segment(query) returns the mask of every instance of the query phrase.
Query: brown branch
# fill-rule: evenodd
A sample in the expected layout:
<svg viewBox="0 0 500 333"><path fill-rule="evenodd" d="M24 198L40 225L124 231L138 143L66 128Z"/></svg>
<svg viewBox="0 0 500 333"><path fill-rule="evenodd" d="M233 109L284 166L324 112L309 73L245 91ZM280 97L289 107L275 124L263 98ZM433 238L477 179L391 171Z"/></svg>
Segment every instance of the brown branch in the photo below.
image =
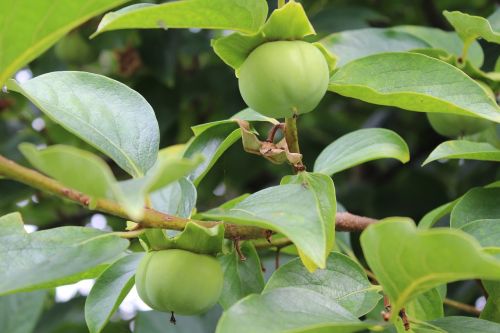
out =
<svg viewBox="0 0 500 333"><path fill-rule="evenodd" d="M75 202L89 209L132 220L128 215L121 205L114 201L106 199L98 199L91 203L90 197L76 190L66 187L59 182L36 171L20 165L15 162L0 155L0 175L62 198ZM143 228L159 228L175 230L183 230L186 224L191 221L207 227L211 227L224 222L220 221L202 221L183 218L163 213L150 208L145 208L144 216L139 220L134 220ZM343 231L361 231L370 225L377 222L375 219L359 216L348 213L337 213L336 218L336 230ZM237 225L229 223L225 223L225 237L232 239L238 238L242 240L249 239L269 238L269 234L268 230L256 227ZM270 246L278 246L266 241ZM285 242L291 242L287 239Z"/></svg>

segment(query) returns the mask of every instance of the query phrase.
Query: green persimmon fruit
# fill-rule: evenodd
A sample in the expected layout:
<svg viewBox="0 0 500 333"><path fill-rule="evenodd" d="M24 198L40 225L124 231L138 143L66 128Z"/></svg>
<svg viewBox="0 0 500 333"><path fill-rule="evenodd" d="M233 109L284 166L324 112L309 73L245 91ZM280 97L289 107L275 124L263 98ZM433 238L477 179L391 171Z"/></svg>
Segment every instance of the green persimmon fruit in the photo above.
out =
<svg viewBox="0 0 500 333"><path fill-rule="evenodd" d="M183 315L193 315L205 312L217 303L221 293L223 284L223 273L221 265L214 257L177 249L154 251L147 253L140 263L136 272L135 281L139 296L147 305L156 310L166 312L173 312Z"/></svg>
<svg viewBox="0 0 500 333"><path fill-rule="evenodd" d="M89 44L88 44L80 34L75 32L69 34L59 41L56 45L54 50L57 57L63 61L71 65L82 65L88 63L96 59L96 54Z"/></svg>
<svg viewBox="0 0 500 333"><path fill-rule="evenodd" d="M451 114L437 113L427 113L428 119L432 127L437 133L450 138L456 138L461 136L474 134L484 130L491 125L491 122L487 120L473 117Z"/></svg>
<svg viewBox="0 0 500 333"><path fill-rule="evenodd" d="M318 104L325 94L329 84L329 70L327 62L321 51L312 44L302 41L277 41L264 43L252 51L239 69L239 88L243 99L249 107L266 116L277 118L290 117L296 114L302 114L312 111Z"/></svg>

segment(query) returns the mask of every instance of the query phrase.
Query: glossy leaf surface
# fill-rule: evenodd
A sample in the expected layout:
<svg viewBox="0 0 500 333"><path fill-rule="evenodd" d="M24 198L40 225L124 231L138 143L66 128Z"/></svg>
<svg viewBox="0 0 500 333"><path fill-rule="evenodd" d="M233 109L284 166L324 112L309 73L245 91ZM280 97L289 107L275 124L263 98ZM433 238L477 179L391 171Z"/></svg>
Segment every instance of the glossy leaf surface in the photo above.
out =
<svg viewBox="0 0 500 333"><path fill-rule="evenodd" d="M451 113L473 116L488 119L500 124L500 108L483 89L480 85L458 69L442 61L418 53L382 53L358 59L340 68L331 78L329 89L342 95L358 99L375 104L393 106L412 111Z"/></svg>
<svg viewBox="0 0 500 333"><path fill-rule="evenodd" d="M344 170L369 161L384 158L393 158L405 163L409 160L409 152L407 144L399 135L392 131L380 128L372 128L358 130L347 134L339 138L324 149L317 158L313 168L315 172L331 175Z"/></svg>
<svg viewBox="0 0 500 333"><path fill-rule="evenodd" d="M157 121L153 110L147 101L139 94L122 83L100 75L84 72L54 72L44 74L20 84L12 80L8 83L9 88L22 94L32 102L54 121L107 155L132 176L137 177L144 175L146 171L152 167L157 158L159 143L159 130Z"/></svg>
<svg viewBox="0 0 500 333"><path fill-rule="evenodd" d="M95 277L103 268L99 266L117 258L129 245L128 241L111 234L107 234L101 231L91 228L67 226L28 234L24 229L22 220L19 214L15 213L0 218L0 270L5 273L0 283L0 294L39 289L72 283L87 278Z"/></svg>

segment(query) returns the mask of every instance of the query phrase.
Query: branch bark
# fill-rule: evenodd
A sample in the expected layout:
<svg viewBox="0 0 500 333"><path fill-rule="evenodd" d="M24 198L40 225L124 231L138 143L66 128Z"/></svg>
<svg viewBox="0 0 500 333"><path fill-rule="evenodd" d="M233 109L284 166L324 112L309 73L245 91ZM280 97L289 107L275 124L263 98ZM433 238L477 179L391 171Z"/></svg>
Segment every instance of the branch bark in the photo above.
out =
<svg viewBox="0 0 500 333"><path fill-rule="evenodd" d="M36 171L20 165L15 162L0 155L0 176L14 180L40 190L81 205L89 209L132 220L121 206L117 202L106 199L97 199L90 208L90 198L85 194L65 186L59 182ZM145 212L142 219L134 221L139 224L143 228L158 228L176 230L183 230L186 224L191 221L207 227L215 226L220 223L225 223L225 234L226 238L243 240L248 239L268 238L269 234L267 230L260 228L248 226L237 225L220 221L202 221L183 218L163 213L150 208L145 208ZM336 230L343 231L353 231L358 232L363 230L371 224L376 223L377 219L359 216L345 212L336 214Z"/></svg>

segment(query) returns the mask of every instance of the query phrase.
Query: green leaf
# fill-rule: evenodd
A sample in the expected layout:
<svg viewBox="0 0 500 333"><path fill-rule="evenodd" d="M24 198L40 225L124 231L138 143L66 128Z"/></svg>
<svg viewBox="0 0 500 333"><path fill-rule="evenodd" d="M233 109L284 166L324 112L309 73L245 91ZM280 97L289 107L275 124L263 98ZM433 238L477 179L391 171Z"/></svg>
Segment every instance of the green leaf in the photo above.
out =
<svg viewBox="0 0 500 333"><path fill-rule="evenodd" d="M232 116L231 119L243 120L245 121L252 122L259 121L264 122L268 122L274 125L280 124L279 123L279 121L273 118L261 115L261 114L249 108L247 108Z"/></svg>
<svg viewBox="0 0 500 333"><path fill-rule="evenodd" d="M325 269L317 270L313 273L308 272L301 263L298 258L293 260L282 266L273 274L268 282L264 291L266 293L278 288L292 287L310 290L327 297L338 303L357 317L360 317L371 311L377 304L381 297L378 292L380 288L372 285L368 280L364 269L357 263L345 255L336 252L332 252L329 257Z"/></svg>
<svg viewBox="0 0 500 333"><path fill-rule="evenodd" d="M427 27L406 25L407 26L399 26L391 28L392 30L407 33L424 41L432 48L438 50L443 50L450 55L454 55L456 57L461 57L464 45L464 44L456 32L444 31L440 29ZM471 63L473 65L478 68L482 66L484 59L483 51L480 45L475 41L470 45L468 59Z"/></svg>
<svg viewBox="0 0 500 333"><path fill-rule="evenodd" d="M219 29L240 31L250 33L257 31L266 19L268 10L267 2L263 0L186 0L182 1L173 1L161 4L138 4L129 6L105 15L99 25L97 30L92 37L107 31L122 29L186 28Z"/></svg>
<svg viewBox="0 0 500 333"><path fill-rule="evenodd" d="M316 207L322 228L322 233L324 236L324 242L326 246L325 251L325 258L327 258L334 247L335 231L335 219L337 210L335 188L332 180L329 176L317 173L302 172L295 176L285 177L280 184L297 184L305 187L310 190L314 197L316 203ZM312 262L308 256L303 253L302 249L298 248L299 255L307 269L312 272L317 268L322 266Z"/></svg>
<svg viewBox="0 0 500 333"><path fill-rule="evenodd" d="M309 21L305 12L301 4L294 1L290 1L282 7L273 11L265 24L255 34L248 34L236 33L216 39L211 43L215 53L228 65L237 70L243 63L248 56L254 49L268 41L285 40L300 40L309 35L315 34L314 29Z"/></svg>
<svg viewBox="0 0 500 333"><path fill-rule="evenodd" d="M393 158L405 163L409 160L409 152L407 144L399 135L392 131L380 128L371 128L358 130L347 134L339 138L324 149L317 158L314 165L314 171L320 173L331 175L368 161L384 158Z"/></svg>
<svg viewBox="0 0 500 333"><path fill-rule="evenodd" d="M377 28L365 28L367 29L350 30L332 34L320 40L320 43L324 45L329 51L338 57L338 66L341 67L353 60L377 53L388 52L406 51L414 49L425 48L429 46L427 43L416 37L404 32L396 31L391 29Z"/></svg>
<svg viewBox="0 0 500 333"><path fill-rule="evenodd" d="M241 261L238 254L234 249L231 253L218 257L218 259L222 266L224 273L224 283L222 293L218 303L225 309L227 309L239 300L250 294L259 294L263 289L265 284L262 272L262 268L258 253L252 243L246 242L241 245L241 251L247 260Z"/></svg>
<svg viewBox="0 0 500 333"><path fill-rule="evenodd" d="M449 316L447 317L441 318L430 322L430 324L442 330L446 333L469 333L473 332L490 333L496 333L500 331L500 324L499 324L484 320L470 317Z"/></svg>
<svg viewBox="0 0 500 333"><path fill-rule="evenodd" d="M134 277L136 269L144 253L135 253L126 256L118 260L112 264L98 277L85 302L85 319L90 333L96 333L101 332L111 317L115 312L134 284Z"/></svg>
<svg viewBox="0 0 500 333"><path fill-rule="evenodd" d="M32 333L39 318L42 313L47 294L45 291L35 291L37 292L23 293L19 293L0 297L0 332L11 333Z"/></svg>
<svg viewBox="0 0 500 333"><path fill-rule="evenodd" d="M486 304L483 310L481 311L480 318L486 320L492 321L500 324L500 281L483 281L482 282L485 288L488 293L488 296Z"/></svg>
<svg viewBox="0 0 500 333"><path fill-rule="evenodd" d="M496 247L500 248L500 214L497 219L482 219L473 221L466 224L460 227L461 230L471 235L478 240L480 244L484 247Z"/></svg>
<svg viewBox="0 0 500 333"><path fill-rule="evenodd" d="M197 186L219 158L227 149L241 137L241 132L236 122L234 121L223 121L214 123L209 126L205 125L202 131L198 131L196 135L188 144L184 153L183 157L191 157L198 154L204 157L203 162L189 175L188 179L190 180Z"/></svg>
<svg viewBox="0 0 500 333"><path fill-rule="evenodd" d="M455 206L459 199L453 201L442 205L436 208L429 212L419 221L418 226L419 229L429 229L442 218L447 215L450 214L454 206Z"/></svg>
<svg viewBox="0 0 500 333"><path fill-rule="evenodd" d="M491 24L491 22L483 17L466 14L459 11L454 11L450 12L445 10L443 14L453 27L464 42L465 47L477 38L482 38L490 42L500 44L500 25L496 26Z"/></svg>
<svg viewBox="0 0 500 333"><path fill-rule="evenodd" d="M27 290L46 288L78 281L93 276L103 269L94 269L118 256L128 247L129 242L114 235L90 228L69 226L40 231L29 234L25 232L20 214L14 213L0 218L0 271L4 272L0 284L0 294L12 293Z"/></svg>
<svg viewBox="0 0 500 333"><path fill-rule="evenodd" d="M338 65L340 67L351 61L373 54L387 52L396 52L416 50L431 50L440 51L449 56L454 55L456 58L462 54L463 43L455 32L449 32L434 28L417 26L398 26L389 28L369 28L354 30L344 31L332 34L321 39L320 43L339 58ZM476 68L482 65L484 56L481 48L476 41L471 46L469 59ZM363 48L358 46L363 44Z"/></svg>
<svg viewBox="0 0 500 333"><path fill-rule="evenodd" d="M337 332L342 333L357 332L369 328L380 327L371 323L362 322L331 298L307 289L288 287L275 289L260 295L250 295L233 305L229 310L225 311L218 323L216 333L247 333L262 332L271 333L294 332Z"/></svg>
<svg viewBox="0 0 500 333"><path fill-rule="evenodd" d="M127 204L127 210L132 217L139 218L142 216L146 200L149 193L159 190L188 175L198 167L202 162L204 158L200 155L193 155L192 158L185 158L180 155L170 153L169 150L174 147L162 149L158 155L158 159L154 166L148 171L144 177L132 179L120 182L119 185Z"/></svg>
<svg viewBox="0 0 500 333"><path fill-rule="evenodd" d="M159 138L159 128L153 109L142 96L122 83L97 74L82 72L51 72L19 84L13 80L9 81L8 88L22 94L32 102L54 121L107 155L132 176L140 178L155 162L158 154Z"/></svg>
<svg viewBox="0 0 500 333"><path fill-rule="evenodd" d="M458 230L446 228L438 228L427 230L417 230L413 222L403 218L393 218L384 220L367 228L361 235L361 244L366 260L392 303L394 317L401 308L419 294L447 282L475 278L500 279L500 262L482 251L481 247L474 238Z"/></svg>
<svg viewBox="0 0 500 333"><path fill-rule="evenodd" d="M406 304L405 309L408 316L412 319L427 321L436 319L444 316L443 301L441 296L437 288L433 288L417 296L412 300Z"/></svg>
<svg viewBox="0 0 500 333"><path fill-rule="evenodd" d="M33 166L70 188L80 191L94 199L108 198L119 202L127 213L133 218L139 219L143 215L146 198L149 193L169 184L192 171L202 161L200 156L190 159L183 158L169 154L165 154L164 150L160 153L158 161L153 168L148 171L145 177L137 178L118 183L107 164L99 157L87 151L69 146L59 145L49 147L40 151L32 144L25 143L20 145L20 150Z"/></svg>
<svg viewBox="0 0 500 333"><path fill-rule="evenodd" d="M500 219L500 206L499 202L500 194L500 188L494 187L492 188L475 188L469 191L460 199L451 212L450 225L454 228L460 228L469 223L476 220L489 219Z"/></svg>
<svg viewBox="0 0 500 333"><path fill-rule="evenodd" d="M447 215L451 213L456 204L461 200L463 196L448 203L442 205L434 209L426 214L420 221L418 225L418 229L426 229L430 228L442 218ZM500 182L497 181L484 187L487 188L496 188L500 187Z"/></svg>
<svg viewBox="0 0 500 333"><path fill-rule="evenodd" d="M329 177L316 174L302 175L303 184L287 184L268 188L255 193L247 197L233 206L225 209L221 207L204 213L201 216L211 219L222 220L237 224L255 226L272 230L282 233L292 240L303 255L303 261L305 257L318 267L325 267L327 256L330 250L334 231L334 220L327 220L328 216L335 213L335 207L331 205L335 199L333 183Z"/></svg>
<svg viewBox="0 0 500 333"><path fill-rule="evenodd" d="M90 3L70 0L62 0L58 1L31 1L27 2L11 1L0 1L0 13L4 13L0 18L0 25L3 29L0 33L0 76L0 87L19 69L45 51L68 32L93 17L114 7L127 2L127 0L95 0Z"/></svg>
<svg viewBox="0 0 500 333"><path fill-rule="evenodd" d="M190 217L192 212L196 205L197 195L197 190L192 182L185 178L182 178L177 181L165 187L150 194L151 203L153 208L164 213L186 218Z"/></svg>
<svg viewBox="0 0 500 333"><path fill-rule="evenodd" d="M355 60L342 67L331 77L329 89L344 96L355 98L371 103L392 106L412 111L451 113L471 116L488 119L500 123L500 109L479 84L458 69L442 61L418 53L382 53Z"/></svg>
<svg viewBox="0 0 500 333"><path fill-rule="evenodd" d="M51 146L42 150L38 150L35 145L28 143L24 143L19 146L19 149L27 160L37 169L57 180L70 188L78 190L95 199L102 198L113 198L116 191L116 180L109 166L100 158L92 153L76 148L70 146L60 145Z"/></svg>
<svg viewBox="0 0 500 333"><path fill-rule="evenodd" d="M488 143L467 141L465 140L450 140L442 143L436 147L422 164L425 165L433 161L441 159L465 159L489 161L500 161L500 150Z"/></svg>

